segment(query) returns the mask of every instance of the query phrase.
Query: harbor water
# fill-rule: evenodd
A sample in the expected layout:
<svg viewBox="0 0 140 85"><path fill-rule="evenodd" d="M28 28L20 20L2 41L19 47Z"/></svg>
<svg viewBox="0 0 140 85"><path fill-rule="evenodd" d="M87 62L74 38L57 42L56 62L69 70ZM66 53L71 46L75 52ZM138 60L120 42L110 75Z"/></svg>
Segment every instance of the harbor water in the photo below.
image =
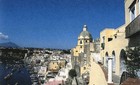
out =
<svg viewBox="0 0 140 85"><path fill-rule="evenodd" d="M0 61L0 85L32 85L30 75L23 63L11 62L13 63L9 62L11 63L7 62L4 62Z"/></svg>

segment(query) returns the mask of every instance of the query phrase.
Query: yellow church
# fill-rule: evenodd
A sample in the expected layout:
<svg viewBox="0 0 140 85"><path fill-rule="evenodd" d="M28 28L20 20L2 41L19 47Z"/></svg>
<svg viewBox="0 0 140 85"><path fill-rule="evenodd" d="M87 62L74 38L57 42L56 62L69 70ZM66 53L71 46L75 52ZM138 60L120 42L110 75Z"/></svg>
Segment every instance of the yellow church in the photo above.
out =
<svg viewBox="0 0 140 85"><path fill-rule="evenodd" d="M78 35L78 39L77 46L75 48L71 49L72 57L72 62L73 66L72 64L73 68L75 68L77 72L78 73L80 73L78 75L80 76L85 73L89 71L90 61L90 52L95 50L94 49L93 47L94 47L92 35L87 31L87 26L85 25L84 24L83 29L79 36Z"/></svg>

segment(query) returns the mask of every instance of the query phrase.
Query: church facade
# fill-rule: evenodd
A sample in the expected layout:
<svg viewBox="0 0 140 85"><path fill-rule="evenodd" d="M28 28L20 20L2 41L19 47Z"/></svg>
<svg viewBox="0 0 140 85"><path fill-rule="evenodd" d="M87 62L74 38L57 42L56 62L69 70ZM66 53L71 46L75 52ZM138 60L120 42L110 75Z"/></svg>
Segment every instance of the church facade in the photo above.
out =
<svg viewBox="0 0 140 85"><path fill-rule="evenodd" d="M92 35L87 31L87 27L85 24L83 27L83 30L78 37L78 39L77 44L75 48L71 49L72 57L72 64L73 68L75 68L77 72L78 73L79 73L78 75L80 76L85 73L89 72L90 62L90 55L92 51L93 53L94 49L94 45Z"/></svg>

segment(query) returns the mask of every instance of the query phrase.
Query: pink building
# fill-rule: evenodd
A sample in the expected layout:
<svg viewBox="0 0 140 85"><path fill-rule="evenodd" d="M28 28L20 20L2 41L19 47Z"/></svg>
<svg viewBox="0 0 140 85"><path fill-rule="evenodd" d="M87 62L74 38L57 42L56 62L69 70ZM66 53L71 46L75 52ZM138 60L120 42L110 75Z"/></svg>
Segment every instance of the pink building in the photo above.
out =
<svg viewBox="0 0 140 85"><path fill-rule="evenodd" d="M64 83L64 81L58 80L60 81L56 80L54 80L52 81L47 82L43 85L63 85Z"/></svg>

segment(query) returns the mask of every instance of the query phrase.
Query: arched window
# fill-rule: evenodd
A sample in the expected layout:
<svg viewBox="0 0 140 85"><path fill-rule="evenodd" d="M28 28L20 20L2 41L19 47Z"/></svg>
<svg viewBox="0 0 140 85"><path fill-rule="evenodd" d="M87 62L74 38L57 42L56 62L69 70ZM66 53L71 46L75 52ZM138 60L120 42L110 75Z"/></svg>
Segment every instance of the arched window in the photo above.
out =
<svg viewBox="0 0 140 85"><path fill-rule="evenodd" d="M108 56L109 58L108 52L106 52L105 57L105 66L108 67Z"/></svg>
<svg viewBox="0 0 140 85"><path fill-rule="evenodd" d="M127 59L125 50L123 48L120 53L120 74L122 74L124 70L125 71L126 71L126 67L125 63Z"/></svg>
<svg viewBox="0 0 140 85"><path fill-rule="evenodd" d="M82 44L82 41L80 41L80 44Z"/></svg>
<svg viewBox="0 0 140 85"><path fill-rule="evenodd" d="M115 71L116 67L115 69L116 65L116 60L115 51L112 52L113 64L113 72L115 72Z"/></svg>

